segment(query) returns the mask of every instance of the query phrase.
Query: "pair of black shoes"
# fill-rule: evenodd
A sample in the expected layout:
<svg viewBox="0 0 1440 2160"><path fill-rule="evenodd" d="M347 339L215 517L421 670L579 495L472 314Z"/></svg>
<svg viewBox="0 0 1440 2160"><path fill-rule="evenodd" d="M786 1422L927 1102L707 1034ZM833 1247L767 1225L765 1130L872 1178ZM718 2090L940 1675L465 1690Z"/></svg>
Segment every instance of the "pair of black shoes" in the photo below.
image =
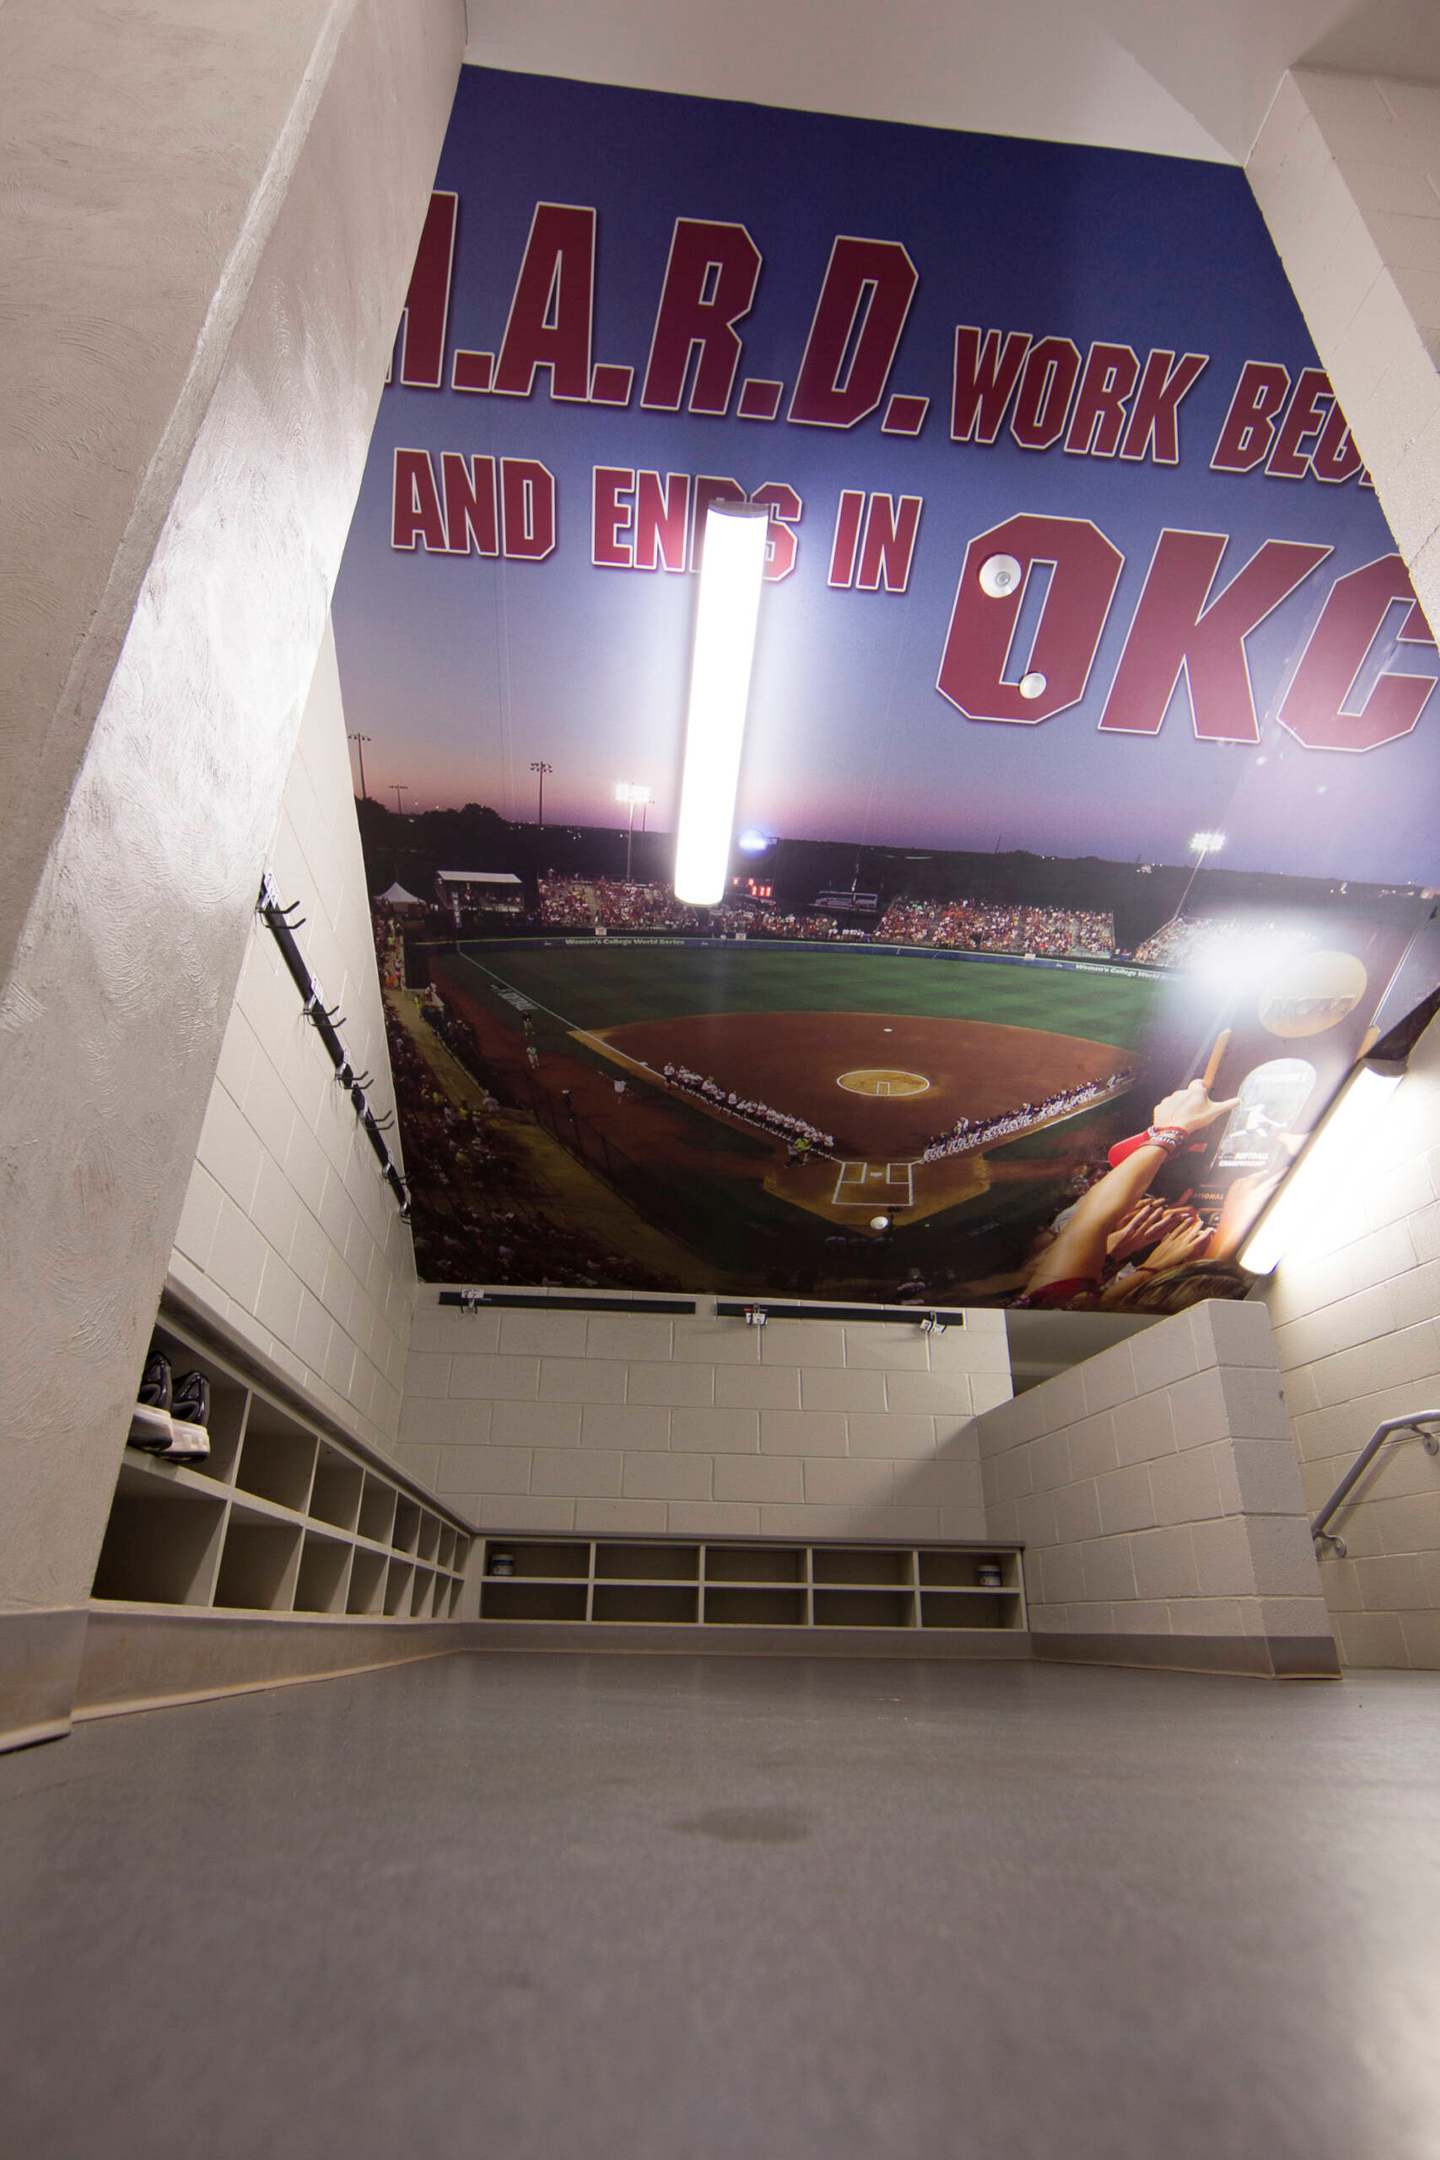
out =
<svg viewBox="0 0 1440 2160"><path fill-rule="evenodd" d="M210 1454L209 1432L210 1388L207 1378L198 1370L173 1378L169 1356L152 1346L146 1364L130 1426L129 1444L168 1461L193 1464L206 1461Z"/></svg>

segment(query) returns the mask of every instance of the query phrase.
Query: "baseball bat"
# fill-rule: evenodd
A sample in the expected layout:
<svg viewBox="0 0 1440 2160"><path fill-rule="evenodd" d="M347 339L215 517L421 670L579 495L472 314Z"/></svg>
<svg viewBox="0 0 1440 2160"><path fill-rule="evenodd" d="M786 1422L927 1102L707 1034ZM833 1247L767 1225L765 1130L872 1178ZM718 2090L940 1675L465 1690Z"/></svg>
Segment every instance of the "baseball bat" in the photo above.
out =
<svg viewBox="0 0 1440 2160"><path fill-rule="evenodd" d="M1225 1028L1218 1035L1203 1074L1203 1084L1208 1094L1212 1088L1219 1068L1229 1044L1231 1033L1230 1028Z"/></svg>

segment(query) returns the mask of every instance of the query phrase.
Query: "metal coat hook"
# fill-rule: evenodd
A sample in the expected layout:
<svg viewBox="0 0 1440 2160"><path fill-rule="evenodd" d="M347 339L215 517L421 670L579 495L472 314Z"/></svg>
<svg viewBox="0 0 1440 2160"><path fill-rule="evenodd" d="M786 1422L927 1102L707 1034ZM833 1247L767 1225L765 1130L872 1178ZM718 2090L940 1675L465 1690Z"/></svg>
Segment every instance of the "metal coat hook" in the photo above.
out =
<svg viewBox="0 0 1440 2160"><path fill-rule="evenodd" d="M391 1188L403 1217L410 1214L410 1197L403 1178L383 1135L395 1122L393 1110L377 1120L364 1091L373 1078L368 1071L357 1074L337 1031L346 1023L337 1003L326 1007L323 990L307 964L292 932L306 921L296 914L300 903L281 904L273 879L267 871L262 878L256 909L272 933L301 996L303 1016L315 1027L335 1068L337 1080L347 1090L358 1119L380 1163L382 1176Z"/></svg>

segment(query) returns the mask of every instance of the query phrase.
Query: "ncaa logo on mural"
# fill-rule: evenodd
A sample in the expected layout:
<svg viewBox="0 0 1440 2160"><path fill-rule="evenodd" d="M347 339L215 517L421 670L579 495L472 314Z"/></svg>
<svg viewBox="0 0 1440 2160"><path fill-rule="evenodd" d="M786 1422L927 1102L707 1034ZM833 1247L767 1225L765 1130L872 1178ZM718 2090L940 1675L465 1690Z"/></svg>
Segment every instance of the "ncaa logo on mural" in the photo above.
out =
<svg viewBox="0 0 1440 2160"><path fill-rule="evenodd" d="M1258 1016L1263 1027L1273 1035L1286 1039L1321 1034L1347 1017L1363 996L1367 983L1367 970L1354 954L1337 950L1310 951L1292 961L1266 985L1259 999Z"/></svg>
<svg viewBox="0 0 1440 2160"><path fill-rule="evenodd" d="M904 1070L888 1068L862 1068L839 1075L836 1085L849 1092L874 1097L912 1097L928 1091L931 1084L928 1077Z"/></svg>

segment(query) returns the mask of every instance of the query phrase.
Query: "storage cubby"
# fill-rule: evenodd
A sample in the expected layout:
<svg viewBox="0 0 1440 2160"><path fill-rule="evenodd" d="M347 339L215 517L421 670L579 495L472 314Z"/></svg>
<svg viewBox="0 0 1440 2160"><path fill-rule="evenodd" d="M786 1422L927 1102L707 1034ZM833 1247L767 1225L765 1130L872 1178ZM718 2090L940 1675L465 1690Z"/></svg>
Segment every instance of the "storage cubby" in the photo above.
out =
<svg viewBox="0 0 1440 2160"><path fill-rule="evenodd" d="M92 1591L97 1607L113 1602L298 1616L448 1617L459 1608L461 1583L472 1549L471 1527L382 1461L299 1413L217 1348L198 1327L167 1312L154 1331L177 1376L199 1369L210 1383L210 1457L197 1466L172 1463L126 1447ZM392 1577L390 1540L400 1545Z"/></svg>
<svg viewBox="0 0 1440 2160"><path fill-rule="evenodd" d="M693 1624L699 1620L699 1590L681 1585L662 1583L597 1582L593 1588L591 1617L595 1621L682 1625Z"/></svg>
<svg viewBox="0 0 1440 2160"><path fill-rule="evenodd" d="M1021 1626L1019 1592L998 1592L958 1590L921 1592L921 1624L926 1627L1012 1629Z"/></svg>
<svg viewBox="0 0 1440 2160"><path fill-rule="evenodd" d="M802 1547L760 1546L706 1546L704 1559L706 1583L769 1584L804 1584L806 1580L806 1549Z"/></svg>
<svg viewBox="0 0 1440 2160"><path fill-rule="evenodd" d="M704 1598L704 1619L706 1624L798 1627L804 1625L806 1592L803 1586L757 1583L718 1585L707 1581Z"/></svg>
<svg viewBox="0 0 1440 2160"><path fill-rule="evenodd" d="M587 1616L588 1586L585 1582L573 1583L485 1579L481 1589L481 1618L511 1621L585 1621Z"/></svg>
<svg viewBox="0 0 1440 2160"><path fill-rule="evenodd" d="M360 1547L355 1547L345 1609L350 1615L377 1616L383 1613L384 1585L387 1564L383 1556Z"/></svg>
<svg viewBox="0 0 1440 2160"><path fill-rule="evenodd" d="M379 1544L389 1545L392 1538L398 1497L395 1488L368 1472L364 1478L357 1533L363 1538Z"/></svg>
<svg viewBox="0 0 1440 2160"><path fill-rule="evenodd" d="M983 1568L999 1568L1003 1589L1010 1590L1018 1587L1018 1557L1013 1551L934 1549L921 1549L918 1555L920 1586L924 1588L980 1588L979 1571Z"/></svg>
<svg viewBox="0 0 1440 2160"><path fill-rule="evenodd" d="M293 1435L272 1430L257 1430L253 1405L239 1456L234 1482L238 1489L300 1514L305 1512L310 1496L317 1446L315 1436L297 1429Z"/></svg>
<svg viewBox="0 0 1440 2160"><path fill-rule="evenodd" d="M302 1541L302 1530L272 1521L242 1519L233 1510L226 1531L214 1598L217 1607L267 1611L292 1609Z"/></svg>
<svg viewBox="0 0 1440 2160"><path fill-rule="evenodd" d="M816 1627L878 1628L906 1628L915 1625L915 1600L913 1591L905 1590L817 1588L813 1592L813 1619Z"/></svg>
<svg viewBox="0 0 1440 2160"><path fill-rule="evenodd" d="M813 1552L813 1580L815 1584L861 1586L908 1586L914 1582L914 1555L906 1550L887 1550L863 1547L826 1548L816 1547Z"/></svg>
<svg viewBox="0 0 1440 2160"><path fill-rule="evenodd" d="M194 1371L202 1372L210 1386L210 1405L207 1428L211 1450L201 1469L218 1483L231 1482L240 1448L249 1399L248 1392L221 1362L199 1350L176 1329L158 1323L153 1333L154 1344L168 1355L175 1381Z"/></svg>
<svg viewBox="0 0 1440 2160"><path fill-rule="evenodd" d="M135 1472L128 1488L117 1491L96 1571L94 1595L105 1599L206 1605L211 1601L225 1511L223 1500L194 1494L183 1486L154 1483L154 1489L134 1490Z"/></svg>
<svg viewBox="0 0 1440 2160"><path fill-rule="evenodd" d="M479 1618L521 1625L536 1623L775 1629L800 1635L850 1628L913 1637L929 1629L974 1638L1023 1633L1026 1625L1019 1548L911 1547L873 1542L786 1544L731 1539L716 1543L659 1536L610 1539L507 1537L498 1533L484 1540ZM997 1592L978 1586L979 1567L999 1564L1006 1586ZM501 1559L505 1573L492 1572Z"/></svg>
<svg viewBox="0 0 1440 2160"><path fill-rule="evenodd" d="M319 1447L308 1511L312 1518L348 1531L356 1529L365 1479L362 1469L326 1442Z"/></svg>
<svg viewBox="0 0 1440 2160"><path fill-rule="evenodd" d="M294 1610L332 1613L345 1611L349 1564L353 1548L346 1542L307 1532L304 1538L294 1600Z"/></svg>
<svg viewBox="0 0 1440 2160"><path fill-rule="evenodd" d="M565 1543L545 1541L515 1540L496 1537L487 1541L486 1573L491 1573L494 1554L503 1552L512 1555L514 1577L541 1578L588 1578L591 1570L591 1547L588 1541Z"/></svg>
<svg viewBox="0 0 1440 2160"><path fill-rule="evenodd" d="M597 1546L594 1571L596 1581L691 1582L699 1579L699 1548L692 1544L606 1544Z"/></svg>

